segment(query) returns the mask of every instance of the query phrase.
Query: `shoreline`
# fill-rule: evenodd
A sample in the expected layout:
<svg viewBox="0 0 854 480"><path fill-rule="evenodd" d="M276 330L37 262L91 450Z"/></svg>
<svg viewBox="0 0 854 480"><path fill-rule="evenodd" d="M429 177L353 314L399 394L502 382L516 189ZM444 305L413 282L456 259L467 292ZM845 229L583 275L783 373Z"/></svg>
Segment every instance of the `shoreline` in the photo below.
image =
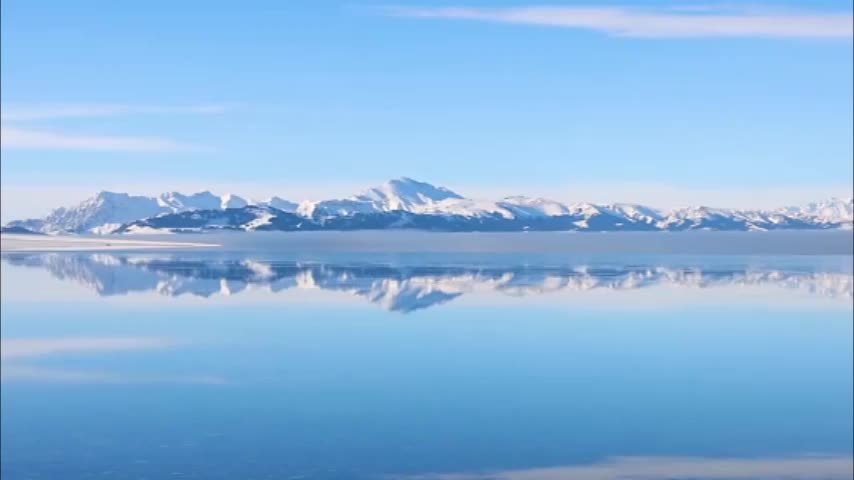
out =
<svg viewBox="0 0 854 480"><path fill-rule="evenodd" d="M854 255L854 232L849 230L750 232L689 231L682 232L437 232L406 230L363 230L343 232L214 232L198 234L147 235L144 239L122 236L43 236L11 234L0 234L0 249L3 253L26 252L166 250L201 251L212 249L221 252L316 254L330 253L437 254L497 253L514 254L630 254L797 255Z"/></svg>
<svg viewBox="0 0 854 480"><path fill-rule="evenodd" d="M1 234L0 239L0 252L41 252L64 251L104 251L170 249L208 248L220 247L220 244L210 243L182 242L174 242L155 240L141 240L106 238L38 235L14 234Z"/></svg>

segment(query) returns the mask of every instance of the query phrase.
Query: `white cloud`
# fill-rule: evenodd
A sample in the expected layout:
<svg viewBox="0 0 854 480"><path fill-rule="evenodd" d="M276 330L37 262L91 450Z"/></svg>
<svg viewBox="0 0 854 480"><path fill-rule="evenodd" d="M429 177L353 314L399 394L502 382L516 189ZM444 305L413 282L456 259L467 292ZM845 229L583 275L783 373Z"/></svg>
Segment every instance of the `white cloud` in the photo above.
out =
<svg viewBox="0 0 854 480"><path fill-rule="evenodd" d="M3 126L0 130L0 146L4 149L56 150L106 151L143 152L184 151L195 151L204 150L203 147L179 142L169 139L157 137L116 136L108 135L83 135L41 130L37 130Z"/></svg>
<svg viewBox="0 0 854 480"><path fill-rule="evenodd" d="M0 131L0 146L5 149L110 151L140 152L187 151L207 150L205 148L159 137L122 136L106 135L84 135L19 127L20 122L63 119L151 114L169 115L184 114L219 114L230 108L226 105L210 104L179 106L107 104L65 104L63 105L48 105L4 107L0 116L5 123ZM12 121L16 125L8 125Z"/></svg>
<svg viewBox="0 0 854 480"><path fill-rule="evenodd" d="M658 8L641 8L618 6L555 6L543 7L471 8L467 7L399 7L387 9L387 14L409 17L470 20L560 27L593 30L616 36L656 38L747 37L783 38L836 38L849 39L854 36L853 17L848 13L767 10L763 9L723 9L711 7L700 9Z"/></svg>
<svg viewBox="0 0 854 480"><path fill-rule="evenodd" d="M211 104L180 106L105 104L63 104L56 105L16 106L4 108L0 117L4 121L26 121L69 118L103 117L125 115L158 114L217 114L225 112L230 107L219 104Z"/></svg>

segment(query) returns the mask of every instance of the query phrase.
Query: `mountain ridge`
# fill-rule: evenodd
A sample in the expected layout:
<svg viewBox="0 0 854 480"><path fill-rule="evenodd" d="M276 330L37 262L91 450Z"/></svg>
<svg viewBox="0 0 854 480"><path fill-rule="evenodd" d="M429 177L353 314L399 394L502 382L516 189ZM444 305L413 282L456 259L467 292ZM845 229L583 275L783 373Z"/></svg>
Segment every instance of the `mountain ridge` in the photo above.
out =
<svg viewBox="0 0 854 480"><path fill-rule="evenodd" d="M218 195L205 191L189 194L172 191L152 197L116 192L103 191L73 207L59 207L44 217L9 222L4 228L50 234L71 233L109 234L194 232L216 230L266 231L390 229L404 228L441 231L657 231L707 230L851 229L854 217L854 199L833 198L804 205L765 210L757 209L732 209L695 206L663 210L643 205L626 203L598 204L583 202L567 204L540 197L508 196L496 201L469 198L448 189L402 176L346 198L296 202L275 196L263 201L251 201L233 194Z"/></svg>

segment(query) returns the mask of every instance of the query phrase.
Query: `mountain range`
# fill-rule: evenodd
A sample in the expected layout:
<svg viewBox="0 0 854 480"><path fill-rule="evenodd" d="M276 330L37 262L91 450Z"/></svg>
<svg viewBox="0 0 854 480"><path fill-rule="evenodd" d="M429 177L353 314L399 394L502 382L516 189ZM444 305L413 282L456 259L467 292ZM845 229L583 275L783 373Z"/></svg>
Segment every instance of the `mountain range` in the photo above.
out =
<svg viewBox="0 0 854 480"><path fill-rule="evenodd" d="M155 197L130 195L126 193L102 192L74 207L56 208L47 217L12 221L2 228L4 232L58 234L78 233L103 234L179 233L213 231L298 231L388 229L410 229L442 231L642 231L722 230L739 231L794 229L851 229L854 218L854 200L834 198L806 205L767 210L755 209L728 209L699 206L663 210L636 204L604 204L580 203L566 204L542 198L509 196L497 201L470 199L448 189L404 177L390 181L347 198L316 201L295 202L276 197L261 201L250 201L233 194L218 196L208 191L187 195L172 191Z"/></svg>

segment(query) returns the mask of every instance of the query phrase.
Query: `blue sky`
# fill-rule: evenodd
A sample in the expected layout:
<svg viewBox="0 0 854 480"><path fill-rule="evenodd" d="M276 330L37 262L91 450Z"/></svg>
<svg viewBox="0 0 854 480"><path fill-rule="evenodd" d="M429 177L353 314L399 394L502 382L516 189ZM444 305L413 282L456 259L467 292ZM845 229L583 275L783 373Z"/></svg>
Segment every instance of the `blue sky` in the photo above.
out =
<svg viewBox="0 0 854 480"><path fill-rule="evenodd" d="M4 0L2 4L2 167L3 219L42 212L50 206L73 203L100 189L123 189L138 193L209 188L252 196L275 194L296 200L346 194L388 178L406 175L449 187L471 196L544 195L565 201L637 201L665 207L693 203L733 206L771 206L852 193L852 69L851 2L828 1L721 4L682 2L573 2L477 1L381 3L352 1L130 2Z"/></svg>

